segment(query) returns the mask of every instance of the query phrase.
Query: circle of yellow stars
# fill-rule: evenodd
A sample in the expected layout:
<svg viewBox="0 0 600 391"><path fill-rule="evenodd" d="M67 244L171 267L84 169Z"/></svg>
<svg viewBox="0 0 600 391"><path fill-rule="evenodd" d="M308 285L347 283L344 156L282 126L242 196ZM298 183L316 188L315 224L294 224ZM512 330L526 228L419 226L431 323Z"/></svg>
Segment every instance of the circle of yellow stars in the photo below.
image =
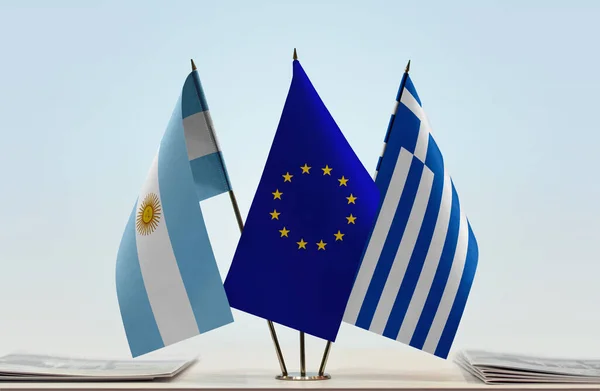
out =
<svg viewBox="0 0 600 391"><path fill-rule="evenodd" d="M272 192L273 200L282 200L283 192L276 188L275 192ZM306 250L308 242L304 241L304 239L300 237L300 241L296 242L299 250L302 249ZM280 237L284 237L289 238L289 234L291 231L284 226L280 231L279 229ZM310 174L311 167L306 163L300 167L302 171L301 175L306 174ZM316 243L317 249L325 251L328 243L322 240ZM348 204L355 204L358 198L351 193L348 197L345 197ZM271 216L271 220L279 220L279 215L282 214L275 209L269 213ZM345 234L338 230L338 232L333 234L335 238L335 242L342 241ZM347 186L349 179L342 175L338 180L340 186ZM288 172L282 175L284 182L292 182L293 175ZM346 217L347 224L355 224L356 218L351 212L350 215ZM327 165L321 169L324 175L328 175L331 176L332 168Z"/></svg>

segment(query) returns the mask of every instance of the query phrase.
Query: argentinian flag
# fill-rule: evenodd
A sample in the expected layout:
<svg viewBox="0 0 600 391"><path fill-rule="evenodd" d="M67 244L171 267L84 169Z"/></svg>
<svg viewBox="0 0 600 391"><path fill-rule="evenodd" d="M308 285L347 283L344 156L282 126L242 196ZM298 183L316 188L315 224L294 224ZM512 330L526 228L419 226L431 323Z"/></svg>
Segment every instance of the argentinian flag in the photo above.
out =
<svg viewBox="0 0 600 391"><path fill-rule="evenodd" d="M194 69L186 79L179 99L128 221L117 256L116 273L116 287L122 319L132 355L139 356L233 322L233 318L215 259L199 203L203 200L231 190L226 169L214 132L208 108L198 75Z"/></svg>

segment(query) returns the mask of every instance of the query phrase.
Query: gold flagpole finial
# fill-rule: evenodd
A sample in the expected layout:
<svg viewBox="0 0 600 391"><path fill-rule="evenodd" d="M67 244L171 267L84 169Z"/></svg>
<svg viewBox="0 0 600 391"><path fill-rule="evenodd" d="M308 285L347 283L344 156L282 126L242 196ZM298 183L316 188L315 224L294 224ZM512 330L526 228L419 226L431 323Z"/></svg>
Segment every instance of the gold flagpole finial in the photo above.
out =
<svg viewBox="0 0 600 391"><path fill-rule="evenodd" d="M192 71L198 70L197 69L197 68L195 64L193 59L191 59L191 61Z"/></svg>
<svg viewBox="0 0 600 391"><path fill-rule="evenodd" d="M405 73L408 73L410 69L410 63L411 61L409 60L405 69Z"/></svg>
<svg viewBox="0 0 600 391"><path fill-rule="evenodd" d="M297 60L298 58L296 48L294 48L293 56L293 60Z"/></svg>

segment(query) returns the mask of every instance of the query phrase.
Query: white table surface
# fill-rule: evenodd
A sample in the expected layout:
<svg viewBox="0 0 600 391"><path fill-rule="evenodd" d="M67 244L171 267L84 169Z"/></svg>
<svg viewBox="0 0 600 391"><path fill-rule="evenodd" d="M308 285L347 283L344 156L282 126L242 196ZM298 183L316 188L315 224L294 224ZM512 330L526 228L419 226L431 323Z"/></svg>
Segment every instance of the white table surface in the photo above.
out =
<svg viewBox="0 0 600 391"><path fill-rule="evenodd" d="M530 385L526 384L508 385L487 385L465 373L450 360L443 360L418 351L407 351L364 349L342 349L334 346L326 370L333 378L323 381L286 381L276 380L275 376L279 373L279 366L274 352L256 351L239 349L234 352L227 351L201 356L198 362L173 379L167 381L72 383L0 382L0 390L41 390L56 389L79 390L211 390L228 390L305 389L362 390L384 389L389 390L435 390L439 389L456 390L475 390L488 389L503 390L534 389L538 390L551 389L589 389L600 390L600 385ZM307 357L307 372L317 371L320 357ZM299 369L288 364L288 372L294 372Z"/></svg>

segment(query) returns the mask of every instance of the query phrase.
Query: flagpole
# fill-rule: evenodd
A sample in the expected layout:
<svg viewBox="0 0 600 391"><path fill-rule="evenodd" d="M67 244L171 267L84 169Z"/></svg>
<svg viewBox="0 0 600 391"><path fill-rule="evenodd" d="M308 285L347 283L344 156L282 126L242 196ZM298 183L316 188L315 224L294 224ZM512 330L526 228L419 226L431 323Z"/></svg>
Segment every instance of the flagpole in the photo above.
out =
<svg viewBox="0 0 600 391"><path fill-rule="evenodd" d="M306 377L306 373L305 352L305 333L301 331L300 332L300 377L302 378ZM297 60L298 58L296 48L294 48L293 55L293 60Z"/></svg>
<svg viewBox="0 0 600 391"><path fill-rule="evenodd" d="M389 124L386 134L382 151L380 157L381 160L384 155L386 149L389 136L395 120L395 116L396 112L401 100L402 92L403 92L410 68L410 59L406 66L404 75L401 81L397 95L395 108L394 109L393 116ZM374 180L376 179L379 169L379 162L374 175Z"/></svg>
<svg viewBox="0 0 600 391"><path fill-rule="evenodd" d="M300 376L305 378L306 374L305 351L305 334L304 332L300 332Z"/></svg>
<svg viewBox="0 0 600 391"><path fill-rule="evenodd" d="M306 378L305 346L305 333L300 330L300 378ZM331 345L331 341L328 341L326 345L325 351L321 362L317 378L321 380L327 379L330 377L325 375L325 367L327 359ZM293 61L298 59L296 48L294 48L293 55Z"/></svg>
<svg viewBox="0 0 600 391"><path fill-rule="evenodd" d="M275 347L277 357L280 365L281 371L283 376L287 376L288 374L282 352L274 326L273 322L271 320L267 320L268 325L273 343ZM230 182L228 175L224 175L229 189L229 195L239 229L241 234L243 232L244 224L235 195ZM211 121L207 121L209 131L212 141L217 148L217 151L220 151L218 141L214 130L211 125ZM200 95L201 89L199 82L199 78L197 74L195 74L194 80L197 92ZM191 63L192 71L197 73L197 68L192 58ZM225 167L224 161L221 153L218 153L222 167Z"/></svg>
<svg viewBox="0 0 600 391"><path fill-rule="evenodd" d="M319 369L319 373L318 371L319 376L323 376L325 373L325 369L327 362L332 343L331 341L327 341L327 343L324 351Z"/></svg>
<svg viewBox="0 0 600 391"><path fill-rule="evenodd" d="M401 100L401 96L405 86L406 81L410 68L410 59L406 66L405 71L399 89L396 100L396 105L393 114L394 116L390 122L386 136L384 142L383 149L380 156L383 158L385 152L390 131L393 125L397 108ZM331 341L328 341L325 348L322 358L321 363L319 370L319 374L321 377L324 373L331 347ZM375 180L378 173L379 167L379 163L374 174L374 178Z"/></svg>

